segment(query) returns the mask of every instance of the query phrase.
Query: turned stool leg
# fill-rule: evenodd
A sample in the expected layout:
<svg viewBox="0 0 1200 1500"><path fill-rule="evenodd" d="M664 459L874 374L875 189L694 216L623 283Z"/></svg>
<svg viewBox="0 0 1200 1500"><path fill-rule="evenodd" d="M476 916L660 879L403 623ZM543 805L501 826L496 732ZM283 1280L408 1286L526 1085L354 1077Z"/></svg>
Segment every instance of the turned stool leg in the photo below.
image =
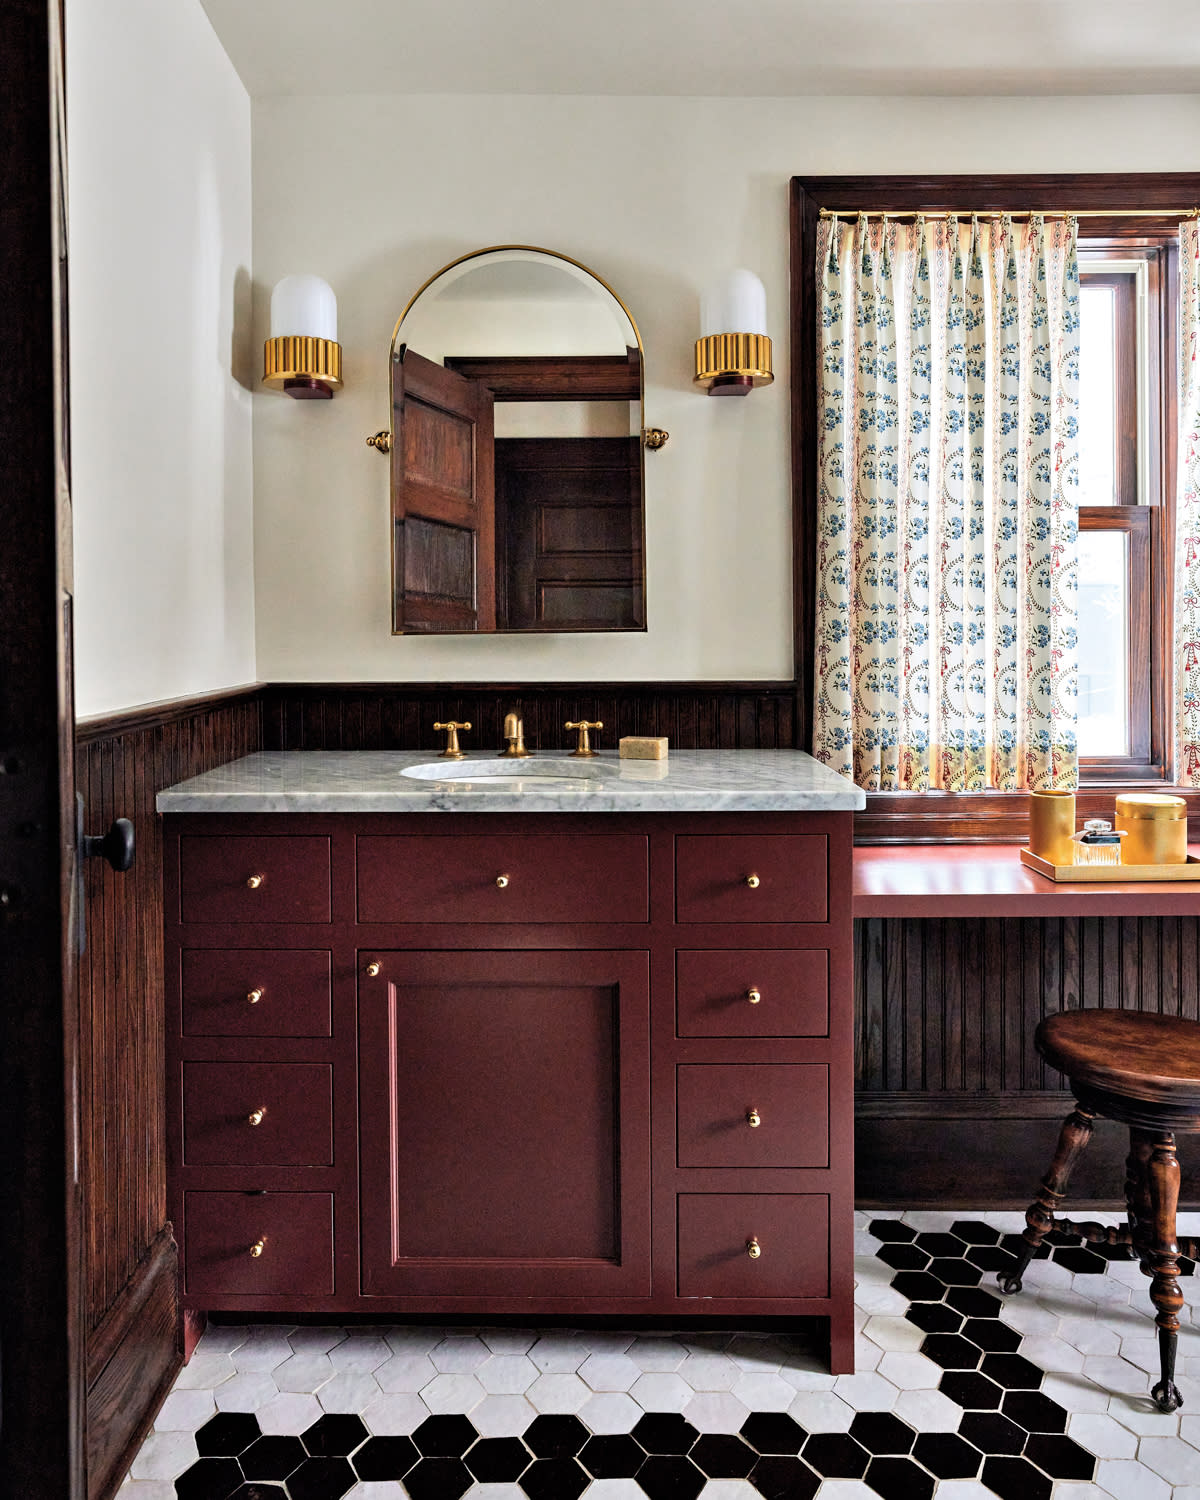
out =
<svg viewBox="0 0 1200 1500"><path fill-rule="evenodd" d="M1149 1260L1149 1242L1153 1232L1153 1211L1150 1197L1149 1168L1155 1137L1153 1132L1135 1127L1130 1129L1130 1150L1126 1163L1127 1174L1125 1192L1131 1248L1144 1274L1153 1275Z"/></svg>
<svg viewBox="0 0 1200 1500"><path fill-rule="evenodd" d="M1063 1123L1053 1161L1041 1184L1041 1189L1026 1213L1026 1226L1013 1270L998 1275L999 1288L1007 1295L1021 1291L1023 1275L1043 1239L1053 1226L1054 1214L1064 1196L1071 1172L1078 1158L1090 1139L1096 1113L1077 1102L1075 1108Z"/></svg>
<svg viewBox="0 0 1200 1500"><path fill-rule="evenodd" d="M1156 1308L1161 1380L1152 1390L1152 1398L1163 1412L1173 1412L1182 1405L1182 1397L1174 1382L1179 1315L1183 1300L1178 1278L1179 1248L1176 1237L1176 1215L1180 1176L1173 1132L1156 1131L1147 1171L1152 1227L1146 1254L1153 1272L1150 1296Z"/></svg>

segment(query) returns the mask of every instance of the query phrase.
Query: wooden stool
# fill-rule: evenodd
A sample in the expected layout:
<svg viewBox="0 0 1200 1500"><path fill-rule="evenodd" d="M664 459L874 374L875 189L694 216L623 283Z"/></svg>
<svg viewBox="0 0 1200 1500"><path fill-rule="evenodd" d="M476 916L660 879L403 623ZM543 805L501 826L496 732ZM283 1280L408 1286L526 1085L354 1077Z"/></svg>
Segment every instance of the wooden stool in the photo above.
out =
<svg viewBox="0 0 1200 1500"><path fill-rule="evenodd" d="M1027 1227L1014 1269L998 1278L1003 1293L1020 1292L1024 1272L1046 1234L1053 1229L1083 1236L1087 1241L1131 1245L1144 1274L1152 1277L1150 1295L1156 1310L1161 1378L1150 1394L1161 1410L1171 1412L1183 1404L1174 1380L1179 1313L1183 1300L1178 1279L1180 1253L1196 1258L1196 1242L1176 1240L1176 1219L1180 1174L1175 1145L1175 1133L1200 1132L1200 1023L1156 1014L1082 1009L1050 1016L1038 1026L1033 1042L1043 1057L1069 1079L1077 1104L1062 1126L1054 1159L1026 1216ZM1128 1222L1122 1229L1056 1217L1073 1166L1088 1143L1096 1115L1127 1124L1131 1129L1125 1188Z"/></svg>

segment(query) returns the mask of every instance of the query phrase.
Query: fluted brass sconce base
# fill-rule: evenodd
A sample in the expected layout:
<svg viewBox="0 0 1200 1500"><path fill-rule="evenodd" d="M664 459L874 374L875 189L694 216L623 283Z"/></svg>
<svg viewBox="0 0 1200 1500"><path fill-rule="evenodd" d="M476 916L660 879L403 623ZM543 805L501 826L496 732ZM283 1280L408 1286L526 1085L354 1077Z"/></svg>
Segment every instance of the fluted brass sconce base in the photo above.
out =
<svg viewBox="0 0 1200 1500"><path fill-rule="evenodd" d="M335 389L341 387L341 345L335 341L314 337L287 336L268 339L264 346L264 384L299 399L330 399Z"/></svg>
<svg viewBox="0 0 1200 1500"><path fill-rule="evenodd" d="M751 389L773 383L772 347L770 338L764 334L713 334L695 342L696 383L710 395L745 396Z"/></svg>

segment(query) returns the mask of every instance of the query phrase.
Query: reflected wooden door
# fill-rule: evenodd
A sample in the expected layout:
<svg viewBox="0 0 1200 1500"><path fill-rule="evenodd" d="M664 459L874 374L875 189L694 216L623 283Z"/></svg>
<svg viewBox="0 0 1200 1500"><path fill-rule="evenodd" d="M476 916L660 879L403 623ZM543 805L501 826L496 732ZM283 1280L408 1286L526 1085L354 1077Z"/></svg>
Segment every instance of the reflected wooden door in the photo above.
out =
<svg viewBox="0 0 1200 1500"><path fill-rule="evenodd" d="M493 397L490 389L401 346L393 368L393 428L392 461L394 632L406 633L494 631L495 623L494 453Z"/></svg>

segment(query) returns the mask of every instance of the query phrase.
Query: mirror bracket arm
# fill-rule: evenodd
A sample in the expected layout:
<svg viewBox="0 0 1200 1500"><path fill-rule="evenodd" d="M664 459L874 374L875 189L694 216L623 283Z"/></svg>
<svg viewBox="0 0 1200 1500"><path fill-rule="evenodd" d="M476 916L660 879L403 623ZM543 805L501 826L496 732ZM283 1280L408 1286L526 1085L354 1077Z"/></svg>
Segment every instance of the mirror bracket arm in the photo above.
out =
<svg viewBox="0 0 1200 1500"><path fill-rule="evenodd" d="M373 448L380 453L386 455L390 453L392 444L392 434L390 430L383 429L366 438L366 445Z"/></svg>
<svg viewBox="0 0 1200 1500"><path fill-rule="evenodd" d="M656 427L642 428L642 436L645 446L652 451L657 451L665 445L669 438L669 431Z"/></svg>

